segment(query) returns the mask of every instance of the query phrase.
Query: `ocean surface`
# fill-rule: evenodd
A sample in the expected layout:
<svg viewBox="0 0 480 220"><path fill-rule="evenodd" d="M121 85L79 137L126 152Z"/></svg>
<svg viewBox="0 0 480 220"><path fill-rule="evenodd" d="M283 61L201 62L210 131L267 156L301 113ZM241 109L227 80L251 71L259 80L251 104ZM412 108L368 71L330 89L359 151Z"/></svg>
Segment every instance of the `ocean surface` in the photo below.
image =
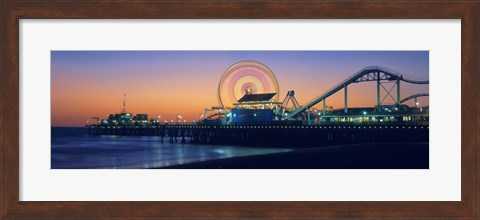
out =
<svg viewBox="0 0 480 220"><path fill-rule="evenodd" d="M188 144L188 139L186 144L179 143L169 143L167 137L162 144L159 136L104 136L88 135L87 128L63 128L55 127L51 129L52 133L51 143L51 169L85 169L98 168L102 169L125 168L139 169L137 168L157 168L206 161L244 156L261 155L291 151L291 149L277 148L263 148L231 146L202 145L198 144Z"/></svg>

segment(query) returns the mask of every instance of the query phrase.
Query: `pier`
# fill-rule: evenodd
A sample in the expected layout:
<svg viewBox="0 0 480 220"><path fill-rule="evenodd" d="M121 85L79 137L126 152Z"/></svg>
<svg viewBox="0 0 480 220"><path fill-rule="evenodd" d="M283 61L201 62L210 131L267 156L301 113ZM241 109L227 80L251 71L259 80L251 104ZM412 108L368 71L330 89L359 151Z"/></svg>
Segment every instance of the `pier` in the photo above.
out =
<svg viewBox="0 0 480 220"><path fill-rule="evenodd" d="M149 119L147 114L133 114L126 111L126 94L124 94L123 108L121 114L110 114L106 120L95 117L97 123L88 125L90 135L124 135L139 136L144 135L159 136L161 142L223 145L239 145L257 147L311 147L354 144L375 143L427 143L429 139L429 105L421 107L416 98L428 96L428 93L417 93L401 99L400 84L405 83L421 85L429 84L429 80L419 80L411 79L389 68L378 66L368 66L356 72L307 103L300 105L296 99L294 90L288 91L282 103L278 101L279 85L273 72L265 65L256 61L244 61L233 64L223 75L218 88L219 106L206 107L204 115L200 115L199 120L188 125L179 113L174 120L165 120L165 124L159 121L159 116ZM376 85L375 106L365 107L357 107L349 106L347 89L352 84L371 82ZM254 71L247 76L257 78L244 83L241 87L245 91L235 92L229 79L243 77L244 73L232 70L243 68ZM326 101L342 90L344 91L343 108L335 109L331 106L327 108ZM270 85L271 91L255 92L255 81ZM413 99L414 103L411 107L404 103ZM323 109L314 108L320 103L323 105Z"/></svg>
<svg viewBox="0 0 480 220"><path fill-rule="evenodd" d="M331 125L273 125L245 126L223 125L163 125L147 126L143 127L139 126L98 126L92 125L87 128L90 135L102 135L161 136L160 142L164 141L182 143L202 144L225 145L237 145L263 147L310 147L327 146L343 144L382 143L395 143L428 142L429 138L429 127L425 125L401 124L392 124L344 125L335 124Z"/></svg>

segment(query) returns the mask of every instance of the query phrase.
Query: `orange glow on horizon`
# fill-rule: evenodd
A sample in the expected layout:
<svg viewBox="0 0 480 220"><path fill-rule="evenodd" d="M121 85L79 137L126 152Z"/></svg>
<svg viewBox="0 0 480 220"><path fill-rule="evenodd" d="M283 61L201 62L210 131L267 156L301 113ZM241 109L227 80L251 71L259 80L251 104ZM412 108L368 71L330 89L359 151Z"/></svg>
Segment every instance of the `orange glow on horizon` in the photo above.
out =
<svg viewBox="0 0 480 220"><path fill-rule="evenodd" d="M280 59L270 61L264 58L251 55L239 58L222 56L211 61L197 61L203 59L214 59L210 57L199 56L193 58L187 63L186 58L182 54L174 61L168 62L169 55L161 59L154 59L150 56L144 56L135 63L114 60L109 63L98 58L101 62L95 60L88 64L84 64L84 60L90 58L87 56L80 58L75 57L68 60L52 57L52 79L51 96L52 126L83 126L87 121L94 122L90 117L106 118L109 114L122 112L123 94L126 93L127 112L134 114L148 114L150 118L156 118L160 115L160 121L176 121L176 115L180 114L188 122L199 119L200 115L204 115L204 109L219 105L217 96L218 84L225 70L231 65L240 60L253 59L263 63L271 69L277 78L280 89L278 101L282 102L288 90L295 89L295 96L301 106L305 104L362 68L372 63L382 64L377 58L348 66L336 64L337 69L332 69L333 64L327 62L322 66L316 61L311 63L287 62ZM376 90L375 83L368 82L351 84L348 88L348 107L373 107L376 103ZM401 83L402 97L422 92L428 92L428 87ZM344 108L344 94L342 89L326 101L327 105L336 108ZM401 66L390 66L389 63L383 64L399 71L412 72L409 68L410 62L405 61ZM428 97L418 98L422 106L428 105ZM314 108L322 109L322 103L318 103ZM426 62L427 72L428 78L428 62ZM385 102L389 102L388 96ZM408 105L413 106L410 101Z"/></svg>

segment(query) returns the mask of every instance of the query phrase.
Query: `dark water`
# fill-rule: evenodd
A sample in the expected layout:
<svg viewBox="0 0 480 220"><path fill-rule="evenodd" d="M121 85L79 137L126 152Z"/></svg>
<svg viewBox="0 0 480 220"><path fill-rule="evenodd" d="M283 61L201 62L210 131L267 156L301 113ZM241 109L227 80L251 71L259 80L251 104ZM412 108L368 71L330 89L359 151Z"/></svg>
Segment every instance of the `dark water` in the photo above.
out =
<svg viewBox="0 0 480 220"><path fill-rule="evenodd" d="M262 155L274 153L291 151L288 149L264 148L229 146L220 146L191 144L171 143L165 140L162 144L159 137L155 136L96 136L88 135L86 128L52 128L51 169L58 169L113 168L155 168L221 159L238 157L243 156Z"/></svg>

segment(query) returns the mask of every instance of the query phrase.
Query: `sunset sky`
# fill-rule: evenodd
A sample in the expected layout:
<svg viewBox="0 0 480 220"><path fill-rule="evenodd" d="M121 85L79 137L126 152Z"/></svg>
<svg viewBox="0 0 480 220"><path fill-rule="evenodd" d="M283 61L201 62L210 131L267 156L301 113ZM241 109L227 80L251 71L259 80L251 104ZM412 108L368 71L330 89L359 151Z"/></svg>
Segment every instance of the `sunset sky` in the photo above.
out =
<svg viewBox="0 0 480 220"><path fill-rule="evenodd" d="M127 111L134 114L145 113L152 117L161 116L161 120L175 120L177 113L188 121L197 120L205 107L218 106L217 91L219 82L224 72L233 64L243 60L253 60L263 63L271 69L277 78L280 89L279 101L283 100L288 90L294 89L296 98L301 105L309 101L366 66L384 66L402 73L404 77L422 80L429 79L429 51L51 51L51 88L52 126L83 126L93 115L105 119L109 113L119 113L122 109L123 94L127 93ZM376 105L376 87L374 82L351 84L348 89L349 107L370 107ZM428 90L428 85L415 85L401 82L401 98ZM327 100L327 104L337 108L343 107L343 92L342 90ZM428 97L418 98L421 106L428 105ZM316 107L322 109L320 102ZM413 102L407 102L409 106ZM387 84L388 89L392 86Z"/></svg>

